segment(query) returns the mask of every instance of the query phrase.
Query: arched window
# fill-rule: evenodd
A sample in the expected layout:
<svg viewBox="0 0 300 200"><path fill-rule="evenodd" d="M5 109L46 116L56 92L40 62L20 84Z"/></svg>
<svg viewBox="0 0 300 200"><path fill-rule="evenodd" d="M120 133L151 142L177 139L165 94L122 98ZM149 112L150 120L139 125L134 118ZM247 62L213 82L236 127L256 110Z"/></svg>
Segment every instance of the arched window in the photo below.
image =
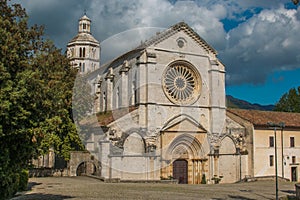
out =
<svg viewBox="0 0 300 200"><path fill-rule="evenodd" d="M79 63L79 71L82 72L82 63Z"/></svg>
<svg viewBox="0 0 300 200"><path fill-rule="evenodd" d="M134 89L133 87L134 91L133 90L134 93L134 105L138 104L137 103L137 74L135 74L133 83Z"/></svg>
<svg viewBox="0 0 300 200"><path fill-rule="evenodd" d="M96 49L94 49L92 50L93 54L93 58L96 58Z"/></svg>
<svg viewBox="0 0 300 200"><path fill-rule="evenodd" d="M103 92L103 111L106 111L106 107L107 109L106 104L106 94L107 93Z"/></svg>
<svg viewBox="0 0 300 200"><path fill-rule="evenodd" d="M82 57L85 57L85 46L83 49Z"/></svg>
<svg viewBox="0 0 300 200"><path fill-rule="evenodd" d="M116 108L120 108L121 101L120 96L120 91L119 87L117 87L116 96Z"/></svg>
<svg viewBox="0 0 300 200"><path fill-rule="evenodd" d="M80 46L79 51L79 57L82 57L82 48Z"/></svg>
<svg viewBox="0 0 300 200"><path fill-rule="evenodd" d="M83 23L83 30L87 29L86 28L86 23Z"/></svg>

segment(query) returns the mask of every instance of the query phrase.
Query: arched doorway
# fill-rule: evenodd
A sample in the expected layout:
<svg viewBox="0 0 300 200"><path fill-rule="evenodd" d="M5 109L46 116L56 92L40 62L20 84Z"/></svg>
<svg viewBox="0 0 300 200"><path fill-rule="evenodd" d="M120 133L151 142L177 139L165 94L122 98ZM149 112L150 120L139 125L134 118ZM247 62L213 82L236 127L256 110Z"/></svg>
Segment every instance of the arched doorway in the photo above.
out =
<svg viewBox="0 0 300 200"><path fill-rule="evenodd" d="M96 170L96 167L94 163L90 162L82 162L82 163L78 165L76 172L76 176L80 176L86 174L91 175L95 174Z"/></svg>
<svg viewBox="0 0 300 200"><path fill-rule="evenodd" d="M178 180L178 183L181 184L187 184L188 182L188 163L187 161L182 159L178 159L173 162L173 178Z"/></svg>

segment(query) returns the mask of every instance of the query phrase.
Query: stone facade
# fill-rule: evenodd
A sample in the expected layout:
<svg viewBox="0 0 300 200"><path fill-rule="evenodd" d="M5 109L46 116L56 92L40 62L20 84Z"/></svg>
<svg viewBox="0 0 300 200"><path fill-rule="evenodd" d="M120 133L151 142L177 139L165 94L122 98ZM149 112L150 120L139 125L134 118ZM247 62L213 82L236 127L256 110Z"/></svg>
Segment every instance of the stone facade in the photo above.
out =
<svg viewBox="0 0 300 200"><path fill-rule="evenodd" d="M273 112L263 111L232 109L227 109L227 115L243 126L245 127L245 145L248 155L248 169L250 176L254 177L275 176L275 167L276 163L275 158L275 146L277 149L277 160L278 176L293 181L300 181L299 175L300 171L299 165L300 161L299 157L300 153L300 113ZM267 124L271 122L278 124L282 122L284 123L284 127L276 127L276 129ZM276 135L276 144L275 141L275 133Z"/></svg>
<svg viewBox="0 0 300 200"><path fill-rule="evenodd" d="M89 138L86 142L86 148L101 162L101 176L106 179L153 181L176 178L180 183L198 184L203 183L231 183L250 177L261 175L269 175L273 173L261 173L262 167L257 159L265 159L265 157L259 157L267 151L256 148L260 141L252 122L225 110L225 66L217 59L217 52L208 44L192 29L185 23L181 22L157 34L136 48L121 55L110 62L89 73L85 77L91 85L95 98L94 111L97 115L90 116L87 121L92 126ZM78 49L78 45L74 42L73 48ZM86 21L85 17L79 21Z"/></svg>
<svg viewBox="0 0 300 200"><path fill-rule="evenodd" d="M216 178L221 178L225 182L235 182L241 178L240 165L247 157L238 153L242 147L238 139L243 133L244 129L239 133L239 126L230 133L227 128L228 117L226 117L225 98L225 69L222 63L217 59L217 52L186 24L181 22L158 34L139 46L89 74L88 79L90 83L97 83L94 90L96 95L95 112L102 113L111 112L113 120L101 126L105 128L104 135L97 145L98 152L92 148L88 149L96 154L102 165L101 175L107 179L117 178L124 180L158 180L172 177L181 180L178 182L197 184L202 181L213 183ZM136 109L129 110L130 106ZM123 113L120 118L121 109ZM225 161L230 159L230 163ZM243 171L243 175L247 173Z"/></svg>

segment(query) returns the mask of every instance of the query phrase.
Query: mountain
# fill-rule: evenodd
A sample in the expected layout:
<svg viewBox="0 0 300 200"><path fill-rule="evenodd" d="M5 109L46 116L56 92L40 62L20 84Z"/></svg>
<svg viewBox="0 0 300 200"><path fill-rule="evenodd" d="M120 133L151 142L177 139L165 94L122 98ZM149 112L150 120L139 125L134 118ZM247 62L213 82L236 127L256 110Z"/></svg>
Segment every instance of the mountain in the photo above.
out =
<svg viewBox="0 0 300 200"><path fill-rule="evenodd" d="M229 108L237 108L250 110L259 110L272 111L274 107L274 105L264 105L256 104L258 103L253 104L244 100L238 99L230 95L226 95L226 106Z"/></svg>

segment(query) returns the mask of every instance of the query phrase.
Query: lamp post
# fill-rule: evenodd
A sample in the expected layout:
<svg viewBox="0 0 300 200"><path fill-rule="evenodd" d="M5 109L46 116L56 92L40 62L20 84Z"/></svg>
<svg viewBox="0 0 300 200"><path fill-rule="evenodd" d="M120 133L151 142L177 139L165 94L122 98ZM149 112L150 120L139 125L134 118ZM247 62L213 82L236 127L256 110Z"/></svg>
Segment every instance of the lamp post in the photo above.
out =
<svg viewBox="0 0 300 200"><path fill-rule="evenodd" d="M283 145L284 145L283 140L283 132L284 124L282 124L283 126L281 128L281 155L282 169L282 178L284 178L284 160Z"/></svg>
<svg viewBox="0 0 300 200"><path fill-rule="evenodd" d="M285 125L283 122L277 123L277 124L272 122L268 122L267 125L272 128L274 128L274 132L275 148L275 170L276 186L276 200L278 200L278 171L277 166L278 168L277 163L277 139L276 132L277 128L281 128L281 131Z"/></svg>

